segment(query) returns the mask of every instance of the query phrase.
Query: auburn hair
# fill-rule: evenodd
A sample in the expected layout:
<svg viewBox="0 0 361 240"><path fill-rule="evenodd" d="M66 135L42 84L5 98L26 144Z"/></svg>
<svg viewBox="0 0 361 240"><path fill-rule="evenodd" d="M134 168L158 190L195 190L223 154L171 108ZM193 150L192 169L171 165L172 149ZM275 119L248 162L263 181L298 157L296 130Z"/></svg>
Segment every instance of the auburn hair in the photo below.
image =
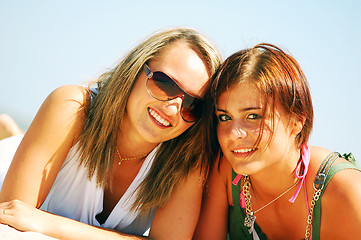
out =
<svg viewBox="0 0 361 240"><path fill-rule="evenodd" d="M229 89L234 85L243 82L250 82L255 84L264 100L264 111L268 110L270 116L274 121L274 116L275 108L278 107L291 117L295 118L303 123L302 129L296 137L295 142L298 149L308 141L313 124L313 107L308 82L302 70L297 62L293 57L274 45L265 43L261 43L251 48L239 51L228 57L221 65L216 73L213 77L206 91L206 106L203 117L205 121L203 128L203 142L207 150L205 153L207 161L212 165L215 160L223 155L217 139L217 125L218 121L215 112L217 100L221 94ZM261 123L261 131L254 145L257 146L261 139L264 126L264 118ZM269 140L273 137L271 135Z"/></svg>

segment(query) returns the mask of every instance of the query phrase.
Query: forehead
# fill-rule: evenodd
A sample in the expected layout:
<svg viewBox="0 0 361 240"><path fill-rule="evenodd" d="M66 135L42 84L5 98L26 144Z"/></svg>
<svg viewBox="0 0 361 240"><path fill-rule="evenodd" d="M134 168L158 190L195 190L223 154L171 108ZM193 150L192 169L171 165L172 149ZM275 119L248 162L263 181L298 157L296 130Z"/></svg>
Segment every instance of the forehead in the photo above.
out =
<svg viewBox="0 0 361 240"><path fill-rule="evenodd" d="M255 84L247 82L240 82L242 83L237 83L233 85L228 89L219 95L219 97L217 100L217 107L224 109L232 109L236 110L238 108L252 108L257 107L259 108L263 106L263 97L258 89Z"/></svg>
<svg viewBox="0 0 361 240"><path fill-rule="evenodd" d="M162 71L174 80L183 90L192 95L197 96L202 96L204 86L208 83L209 77L209 71L206 65L203 60L198 53L191 48L188 44L182 41L178 41L168 46L159 53L149 64L150 67L153 72L158 71Z"/></svg>
<svg viewBox="0 0 361 240"><path fill-rule="evenodd" d="M271 98L267 98L263 96L256 84L248 82L244 82L240 83L236 83L227 90L221 94L217 100L217 109L220 109L230 113L231 114L235 114L243 112L254 109L260 109L266 118L275 120L279 119L286 124L292 117L292 114L288 111L284 110L280 103L276 99L275 103Z"/></svg>

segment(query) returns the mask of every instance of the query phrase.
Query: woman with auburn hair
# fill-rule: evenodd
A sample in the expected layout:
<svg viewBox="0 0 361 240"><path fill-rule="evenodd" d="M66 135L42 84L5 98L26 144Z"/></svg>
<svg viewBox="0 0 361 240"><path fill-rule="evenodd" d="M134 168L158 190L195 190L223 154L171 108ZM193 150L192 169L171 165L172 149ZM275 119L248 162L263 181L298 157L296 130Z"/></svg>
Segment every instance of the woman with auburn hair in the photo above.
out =
<svg viewBox="0 0 361 240"><path fill-rule="evenodd" d="M227 239L257 239L355 239L361 235L361 172L351 154L340 154L326 149L307 145L313 122L313 108L308 83L300 67L294 58L274 45L262 43L252 48L240 51L230 56L221 66L212 81L206 93L208 104L204 113L205 118L204 137L208 160L214 164L205 188L201 213L194 239Z"/></svg>
<svg viewBox="0 0 361 240"><path fill-rule="evenodd" d="M201 147L197 142L200 137L201 116L203 107L203 93L211 75L215 72L221 60L217 51L209 41L195 30L184 28L177 28L156 33L135 48L112 70L104 74L88 88L77 86L63 86L52 92L44 102L22 140L8 170L0 195L0 221L22 231L35 231L60 239L140 239L148 236L153 239L190 239L195 228L200 208L203 183L202 179L209 167L202 162Z"/></svg>

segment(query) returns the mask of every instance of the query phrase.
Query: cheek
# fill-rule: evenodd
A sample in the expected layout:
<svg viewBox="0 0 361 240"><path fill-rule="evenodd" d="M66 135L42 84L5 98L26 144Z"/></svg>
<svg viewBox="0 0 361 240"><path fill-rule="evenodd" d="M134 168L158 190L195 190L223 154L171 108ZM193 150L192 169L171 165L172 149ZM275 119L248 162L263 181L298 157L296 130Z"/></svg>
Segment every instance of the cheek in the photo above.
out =
<svg viewBox="0 0 361 240"><path fill-rule="evenodd" d="M281 153L282 153L289 148L291 143L290 140L289 135L283 129L279 127L278 129L275 129L275 131L270 142L268 147L272 153L273 152L274 154ZM268 132L268 137L270 136L271 132Z"/></svg>
<svg viewBox="0 0 361 240"><path fill-rule="evenodd" d="M260 145L267 146L267 144L271 144L273 141L274 140L271 131L264 130L261 132L262 131L258 131L258 132L254 134L256 136L256 140L258 138L261 133Z"/></svg>
<svg viewBox="0 0 361 240"><path fill-rule="evenodd" d="M141 96L144 96L140 82L140 80L138 79L132 89L128 99L128 105L130 101L131 103L136 105L141 99Z"/></svg>
<svg viewBox="0 0 361 240"><path fill-rule="evenodd" d="M255 137L255 141L261 134L260 145L264 148L270 145L274 139L273 139L274 137L272 127L272 123L269 121L265 121L265 122L262 128L262 130L260 126L253 132L253 136Z"/></svg>
<svg viewBox="0 0 361 240"><path fill-rule="evenodd" d="M225 144L227 137L227 131L225 127L226 126L218 125L217 128L217 137L222 149Z"/></svg>
<svg viewBox="0 0 361 240"><path fill-rule="evenodd" d="M182 119L179 120L182 121L178 123L176 132L177 136L181 135L184 132L189 128L195 123L190 123L186 122Z"/></svg>

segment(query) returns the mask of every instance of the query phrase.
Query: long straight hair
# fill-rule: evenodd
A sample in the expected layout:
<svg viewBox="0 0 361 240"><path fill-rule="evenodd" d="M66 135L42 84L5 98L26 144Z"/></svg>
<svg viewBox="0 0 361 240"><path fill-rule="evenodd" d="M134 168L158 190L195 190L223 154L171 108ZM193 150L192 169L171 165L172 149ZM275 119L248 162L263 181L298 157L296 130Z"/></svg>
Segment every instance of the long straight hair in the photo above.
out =
<svg viewBox="0 0 361 240"><path fill-rule="evenodd" d="M136 80L141 71L144 64L154 58L162 51L177 41L183 41L201 57L208 69L210 77L221 63L221 58L215 47L203 36L193 29L183 28L176 28L156 33L133 49L114 69L101 75L96 82L98 86L97 94L93 98L84 108L87 116L84 129L80 135L79 142L80 163L88 169L90 179L95 173L98 186L107 187L108 183L107 179L112 171L112 163L116 147L118 134L121 129L123 119L125 115L127 102ZM202 163L201 148L196 142L200 135L200 121L194 124L179 136L161 144L149 173L139 187L139 193L133 209L143 212L150 208L163 206L169 199L178 181L187 176L192 169L199 167L203 172L207 172L209 166Z"/></svg>

